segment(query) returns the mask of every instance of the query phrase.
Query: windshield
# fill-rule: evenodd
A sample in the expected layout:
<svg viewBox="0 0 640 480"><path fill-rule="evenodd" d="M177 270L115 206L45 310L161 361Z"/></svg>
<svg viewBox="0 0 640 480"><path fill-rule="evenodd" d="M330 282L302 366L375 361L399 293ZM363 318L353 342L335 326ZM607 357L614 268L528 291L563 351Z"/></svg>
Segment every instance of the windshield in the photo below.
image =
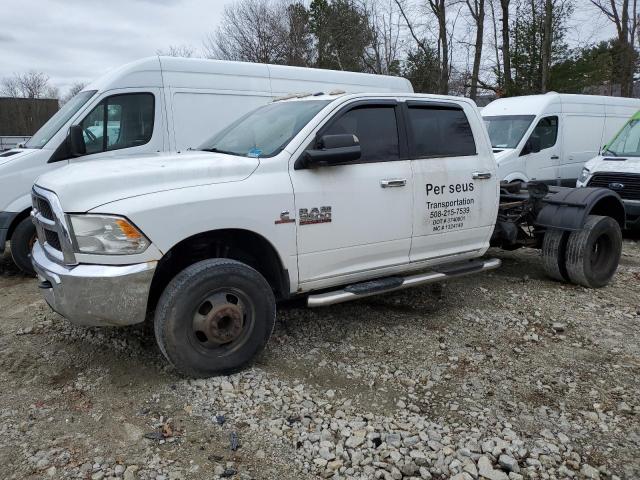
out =
<svg viewBox="0 0 640 480"><path fill-rule="evenodd" d="M488 131L492 146L495 149L516 148L535 117L531 115L510 115L508 116L491 116L483 117Z"/></svg>
<svg viewBox="0 0 640 480"><path fill-rule="evenodd" d="M249 157L272 157L282 151L287 144L319 111L327 105L330 101L322 100L276 102L259 108L242 117L201 145L198 149Z"/></svg>
<svg viewBox="0 0 640 480"><path fill-rule="evenodd" d="M93 90L91 91L84 91L79 93L70 100L37 131L25 145L26 148L42 149L49 141L68 121L72 116L76 114L81 107L86 104L89 99L97 92Z"/></svg>
<svg viewBox="0 0 640 480"><path fill-rule="evenodd" d="M640 157L640 120L632 120L628 122L605 149L603 153L606 154L616 156L627 156Z"/></svg>

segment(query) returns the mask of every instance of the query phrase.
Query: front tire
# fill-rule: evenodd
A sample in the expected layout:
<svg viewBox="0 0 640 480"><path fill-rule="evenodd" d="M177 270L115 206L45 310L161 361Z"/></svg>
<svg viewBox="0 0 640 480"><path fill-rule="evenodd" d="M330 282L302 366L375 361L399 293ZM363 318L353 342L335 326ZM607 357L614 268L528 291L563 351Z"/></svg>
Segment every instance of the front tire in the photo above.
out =
<svg viewBox="0 0 640 480"><path fill-rule="evenodd" d="M567 242L566 259L566 266L569 277L572 282L589 288L599 288L608 284L617 270L622 250L622 234L619 224L610 217L590 215L582 229L571 233Z"/></svg>
<svg viewBox="0 0 640 480"><path fill-rule="evenodd" d="M27 217L18 224L13 232L10 242L11 249L11 253L14 263L27 275L35 276L35 272L31 260L31 251L37 238L36 233L36 229L30 217Z"/></svg>
<svg viewBox="0 0 640 480"><path fill-rule="evenodd" d="M263 276L252 268L238 261L227 259L212 259L199 262L186 268L171 281L162 294L157 305L154 322L155 336L160 349L169 362L183 374L194 377L205 377L236 372L248 366L265 347L274 328L276 308L273 291Z"/></svg>

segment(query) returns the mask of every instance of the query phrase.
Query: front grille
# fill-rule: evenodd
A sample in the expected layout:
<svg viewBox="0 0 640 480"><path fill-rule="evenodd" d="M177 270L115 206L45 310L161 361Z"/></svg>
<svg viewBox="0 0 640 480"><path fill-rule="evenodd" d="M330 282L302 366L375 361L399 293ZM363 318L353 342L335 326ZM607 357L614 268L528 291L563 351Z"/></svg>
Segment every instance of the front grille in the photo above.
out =
<svg viewBox="0 0 640 480"><path fill-rule="evenodd" d="M57 233L50 230L45 230L44 229L46 242L53 248L59 251L61 251L61 246L59 236Z"/></svg>
<svg viewBox="0 0 640 480"><path fill-rule="evenodd" d="M588 184L589 187L598 187L609 188L619 194L621 198L631 200L640 200L640 175L636 174L613 172L598 172L593 175Z"/></svg>
<svg viewBox="0 0 640 480"><path fill-rule="evenodd" d="M49 220L54 220L54 216L50 205L47 200L40 197L36 197L36 207L43 217Z"/></svg>

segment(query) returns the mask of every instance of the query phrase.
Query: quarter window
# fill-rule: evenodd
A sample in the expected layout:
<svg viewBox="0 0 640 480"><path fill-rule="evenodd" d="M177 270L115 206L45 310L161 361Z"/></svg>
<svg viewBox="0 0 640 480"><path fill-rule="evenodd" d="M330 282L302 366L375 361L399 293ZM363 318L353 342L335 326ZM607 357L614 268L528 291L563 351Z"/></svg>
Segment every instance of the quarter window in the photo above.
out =
<svg viewBox="0 0 640 480"><path fill-rule="evenodd" d="M541 150L552 147L555 145L557 139L558 127L558 116L549 116L541 119L536 126L532 134L533 137L538 137L540 140L540 148Z"/></svg>
<svg viewBox="0 0 640 480"><path fill-rule="evenodd" d="M95 153L139 146L149 143L153 132L154 116L154 96L148 92L138 94L125 94L108 97L99 104L80 122L83 129L87 154Z"/></svg>
<svg viewBox="0 0 640 480"><path fill-rule="evenodd" d="M463 109L432 106L419 107L411 106L409 110L409 126L411 133L413 156L417 158L476 155L476 148L472 131Z"/></svg>
<svg viewBox="0 0 640 480"><path fill-rule="evenodd" d="M378 162L399 160L399 145L397 124L394 105L385 106L357 107L340 116L323 131L322 135L345 134L355 134L359 140L361 149L361 158L358 162Z"/></svg>

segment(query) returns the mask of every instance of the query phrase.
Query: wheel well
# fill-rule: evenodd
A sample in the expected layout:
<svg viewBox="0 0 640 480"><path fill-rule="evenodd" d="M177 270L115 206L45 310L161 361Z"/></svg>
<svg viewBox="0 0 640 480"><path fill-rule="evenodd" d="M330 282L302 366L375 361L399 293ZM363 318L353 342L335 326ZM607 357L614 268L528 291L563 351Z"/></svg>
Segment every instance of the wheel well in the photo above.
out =
<svg viewBox="0 0 640 480"><path fill-rule="evenodd" d="M589 215L598 215L611 217L619 223L621 229L625 229L625 210L623 205L615 196L606 196L595 203L589 212Z"/></svg>
<svg viewBox="0 0 640 480"><path fill-rule="evenodd" d="M13 220L8 230L7 235L7 240L10 240L13 233L18 224L30 216L31 208L29 208L19 213Z"/></svg>
<svg viewBox="0 0 640 480"><path fill-rule="evenodd" d="M226 229L201 233L183 240L170 249L159 262L155 272L150 291L147 312L152 312L165 288L178 273L194 263L211 258L227 258L237 260L250 266L262 274L271 286L277 299L285 299L290 296L288 271L283 267L280 257L272 245L262 236L250 231L237 229Z"/></svg>

